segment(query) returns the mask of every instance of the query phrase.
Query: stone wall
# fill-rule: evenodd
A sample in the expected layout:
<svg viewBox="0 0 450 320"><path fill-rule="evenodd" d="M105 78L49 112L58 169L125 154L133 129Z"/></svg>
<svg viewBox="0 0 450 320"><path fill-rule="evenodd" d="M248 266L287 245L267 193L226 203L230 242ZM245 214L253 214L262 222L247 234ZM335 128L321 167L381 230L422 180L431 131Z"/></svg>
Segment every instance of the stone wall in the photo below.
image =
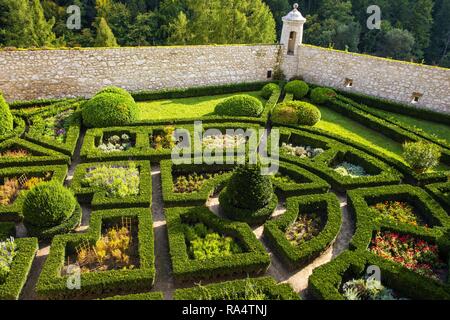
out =
<svg viewBox="0 0 450 320"><path fill-rule="evenodd" d="M231 46L144 47L140 48L91 49L16 51L0 51L0 89L9 101L43 98L69 97L80 96L89 97L101 88L108 85L116 85L132 91L258 81L267 80L267 71L276 70L280 51L282 55L282 68L288 77L301 76L308 82L390 99L405 103L411 103L413 93L424 94L419 99L417 106L441 111L450 112L450 69L432 67L327 49L306 45L301 45L296 56L286 56L286 48L280 49L279 45L236 45ZM354 80L352 88L346 88L344 84L346 78Z"/></svg>
<svg viewBox="0 0 450 320"><path fill-rule="evenodd" d="M273 69L277 62L279 46L273 45L243 45L239 46L204 46L91 49L16 51L0 51L0 89L8 101L47 98L80 96L89 97L103 87L109 85L115 85L132 91L182 87L261 81L267 80L267 72Z"/></svg>
<svg viewBox="0 0 450 320"><path fill-rule="evenodd" d="M299 51L299 60L297 74L302 76L307 81L313 83L385 98L405 103L411 103L414 93L424 94L419 99L417 106L450 113L450 69L447 69L392 60L322 48L302 44ZM346 88L345 83L346 78L353 80L352 88Z"/></svg>

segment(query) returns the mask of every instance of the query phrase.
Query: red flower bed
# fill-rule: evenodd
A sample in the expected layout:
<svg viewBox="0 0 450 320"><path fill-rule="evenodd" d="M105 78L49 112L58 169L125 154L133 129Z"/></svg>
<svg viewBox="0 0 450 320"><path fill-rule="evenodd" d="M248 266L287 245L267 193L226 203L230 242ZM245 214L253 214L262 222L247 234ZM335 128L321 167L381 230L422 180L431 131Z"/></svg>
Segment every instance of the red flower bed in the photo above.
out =
<svg viewBox="0 0 450 320"><path fill-rule="evenodd" d="M402 235L392 232L378 232L370 246L370 251L375 254L383 258L399 263L405 267L422 275L438 280L444 280L446 264L440 259L439 254L438 247L420 239L417 239L410 235Z"/></svg>

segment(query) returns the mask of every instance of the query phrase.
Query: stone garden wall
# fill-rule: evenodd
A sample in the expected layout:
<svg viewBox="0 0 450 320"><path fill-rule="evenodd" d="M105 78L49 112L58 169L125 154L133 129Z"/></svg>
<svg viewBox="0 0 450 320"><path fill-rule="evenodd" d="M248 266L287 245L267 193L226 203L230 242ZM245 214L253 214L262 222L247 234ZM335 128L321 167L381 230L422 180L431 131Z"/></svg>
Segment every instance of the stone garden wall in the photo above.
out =
<svg viewBox="0 0 450 320"><path fill-rule="evenodd" d="M0 89L9 101L59 97L90 96L106 85L116 85L132 91L258 81L267 80L269 70L275 70L279 61L280 46L276 45L232 45L224 46L151 47L135 48L50 50L36 50L0 51ZM386 98L410 104L414 93L422 95L416 105L436 110L450 112L450 69L439 68L326 49L302 44L296 56L285 56L281 59L285 73L288 77L301 76L309 82ZM354 82L351 88L345 88L345 79L350 79Z"/></svg>
<svg viewBox="0 0 450 320"><path fill-rule="evenodd" d="M6 51L0 51L0 88L8 101L44 98L81 96L89 97L103 87L109 85L115 85L132 91L182 87L261 81L267 80L267 72L276 66L279 46L274 45L240 46L199 46L177 47L158 47L64 50Z"/></svg>
<svg viewBox="0 0 450 320"><path fill-rule="evenodd" d="M405 103L411 103L414 93L423 94L416 105L440 111L450 112L450 69L427 66L357 54L305 45L302 45L299 52L299 60L297 74L302 76L304 80L313 83L385 98ZM346 79L350 79L354 82L352 88L346 88L345 83Z"/></svg>

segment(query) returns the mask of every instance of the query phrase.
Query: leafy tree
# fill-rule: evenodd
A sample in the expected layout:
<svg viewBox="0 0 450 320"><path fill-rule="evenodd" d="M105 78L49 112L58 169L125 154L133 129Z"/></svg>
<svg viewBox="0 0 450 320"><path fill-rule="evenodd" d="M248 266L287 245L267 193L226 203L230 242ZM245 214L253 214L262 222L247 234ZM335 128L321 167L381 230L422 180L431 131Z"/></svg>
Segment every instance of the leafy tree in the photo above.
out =
<svg viewBox="0 0 450 320"><path fill-rule="evenodd" d="M427 51L427 60L433 63L437 63L445 67L449 67L450 39L450 0L437 0L433 11L434 17L434 24L432 29L431 44Z"/></svg>
<svg viewBox="0 0 450 320"><path fill-rule="evenodd" d="M95 42L95 46L98 47L117 47L118 45L115 37L105 18L101 17L97 26L97 34Z"/></svg>
<svg viewBox="0 0 450 320"><path fill-rule="evenodd" d="M42 6L39 0L33 0L31 5L32 13L31 11L33 21L34 39L36 44L41 47L46 46L51 46L55 44L56 40L56 36L52 30L55 23L55 18L52 18L48 21L46 20Z"/></svg>
<svg viewBox="0 0 450 320"><path fill-rule="evenodd" d="M377 54L386 57L397 59L409 60L413 57L412 52L414 46L415 40L413 35L407 30L402 29L398 28L391 28L387 27L387 28L383 33L381 40L378 44L378 49Z"/></svg>
<svg viewBox="0 0 450 320"><path fill-rule="evenodd" d="M158 15L150 11L149 12L138 14L135 23L131 26L130 31L130 37L135 45L142 46L149 45L153 45L157 44L158 17Z"/></svg>
<svg viewBox="0 0 450 320"><path fill-rule="evenodd" d="M29 0L0 0L0 25L2 26L0 29L0 44L5 46L28 47L36 46L34 35L33 18L30 12Z"/></svg>

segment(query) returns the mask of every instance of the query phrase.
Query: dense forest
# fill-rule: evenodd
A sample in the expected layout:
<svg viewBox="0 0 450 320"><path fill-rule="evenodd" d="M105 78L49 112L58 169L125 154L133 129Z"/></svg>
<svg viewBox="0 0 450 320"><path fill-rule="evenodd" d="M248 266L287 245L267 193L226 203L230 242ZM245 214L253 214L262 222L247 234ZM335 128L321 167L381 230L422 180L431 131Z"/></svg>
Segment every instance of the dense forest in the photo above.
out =
<svg viewBox="0 0 450 320"><path fill-rule="evenodd" d="M308 20L305 30L304 42L315 45L417 62L450 67L450 0L305 0L301 1L279 0L86 0L0 0L0 47L41 47L136 46L186 44L267 43L275 43L281 31L281 17L290 10L293 2L299 2L301 10ZM368 17L367 8L374 3L381 8L382 20L380 29L369 30L366 24ZM67 7L75 4L81 8L81 28L73 31L67 27L68 14Z"/></svg>

